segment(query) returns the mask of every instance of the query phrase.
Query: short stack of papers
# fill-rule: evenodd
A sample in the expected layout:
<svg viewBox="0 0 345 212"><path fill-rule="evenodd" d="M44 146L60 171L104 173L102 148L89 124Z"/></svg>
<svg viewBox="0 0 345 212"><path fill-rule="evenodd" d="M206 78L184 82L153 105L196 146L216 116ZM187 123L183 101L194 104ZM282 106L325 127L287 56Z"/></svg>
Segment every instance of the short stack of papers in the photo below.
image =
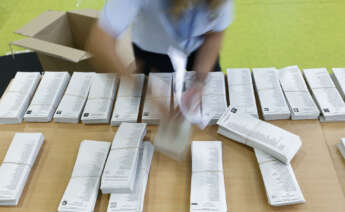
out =
<svg viewBox="0 0 345 212"><path fill-rule="evenodd" d="M173 73L150 73L149 75L147 92L145 98L142 116L142 122L146 123L150 125L157 125L160 121L161 113L159 109L155 103L158 102L164 106L170 111L171 97L172 74Z"/></svg>
<svg viewBox="0 0 345 212"><path fill-rule="evenodd" d="M41 77L40 72L17 72L15 77L10 84L4 95L2 97L0 101L0 124L14 124L21 123L27 108L38 84Z"/></svg>
<svg viewBox="0 0 345 212"><path fill-rule="evenodd" d="M279 74L277 68L253 68L253 73L256 90L257 90L262 112L264 120L268 120L289 119L290 117L290 111L280 85L279 78Z"/></svg>
<svg viewBox="0 0 345 212"><path fill-rule="evenodd" d="M261 150L270 155L276 158L282 162L288 164L300 148L301 146L301 140L298 136L278 127L268 123L269 122L262 121L248 114L242 113L238 109L234 108L229 108L223 115L218 122L219 127L218 129L218 133L233 140L238 142L252 147Z"/></svg>
<svg viewBox="0 0 345 212"><path fill-rule="evenodd" d="M344 100L345 98L345 68L333 68L333 75L332 75L336 86L337 86L338 89Z"/></svg>
<svg viewBox="0 0 345 212"><path fill-rule="evenodd" d="M58 212L90 212L94 211L94 209L98 194L101 176L108 153L109 152L110 144L109 142L102 142L85 140L81 142L78 154L73 170L72 175L63 196L58 208Z"/></svg>
<svg viewBox="0 0 345 212"><path fill-rule="evenodd" d="M138 120L140 104L142 95L145 78L145 74L136 74L132 76L134 77L134 82L129 81L125 79L121 79L116 100L112 117L111 122L111 126L119 126L123 122L137 122Z"/></svg>
<svg viewBox="0 0 345 212"><path fill-rule="evenodd" d="M64 95L55 113L54 118L54 122L73 123L78 123L80 119L83 109L85 105L91 84L95 73L91 72L74 72Z"/></svg>
<svg viewBox="0 0 345 212"><path fill-rule="evenodd" d="M24 116L24 120L28 122L50 122L62 97L70 79L70 76L68 72L45 72L40 83L32 100Z"/></svg>
<svg viewBox="0 0 345 212"><path fill-rule="evenodd" d="M113 140L111 148L105 167L101 182L101 189L103 194L112 193L116 193L133 192L137 173L137 168L139 156L139 148L141 147L142 141L146 133L146 123L122 123L119 128Z"/></svg>
<svg viewBox="0 0 345 212"><path fill-rule="evenodd" d="M273 206L279 206L297 204L306 202L300 188L295 176L294 172L290 164L285 164L279 161L267 154L260 150L254 149L255 153L259 166L264 183L269 204Z"/></svg>
<svg viewBox="0 0 345 212"><path fill-rule="evenodd" d="M298 66L291 66L281 69L279 72L280 82L286 98L288 102L291 113L291 120L314 119L318 119L320 112L309 91L303 77L301 72Z"/></svg>
<svg viewBox="0 0 345 212"><path fill-rule="evenodd" d="M345 138L342 138L339 144L337 144L337 146L340 152L344 158L345 160Z"/></svg>
<svg viewBox="0 0 345 212"><path fill-rule="evenodd" d="M328 122L345 121L345 104L343 100L331 78L326 68L317 68L315 69L305 69L304 74L307 82L310 88L318 106L321 112L322 116L320 116L320 122Z"/></svg>
<svg viewBox="0 0 345 212"><path fill-rule="evenodd" d="M84 124L102 124L109 123L110 119L117 87L117 79L115 75L116 74L100 73L95 74L93 82L91 86L85 107L82 115L81 120Z"/></svg>
<svg viewBox="0 0 345 212"><path fill-rule="evenodd" d="M127 193L115 193L111 194L108 206L107 212L130 211L142 212L144 205L145 194L147 183L149 176L150 169L152 158L153 158L154 148L150 142L143 142L143 148L140 149L138 172L135 182L135 184L133 192Z"/></svg>
<svg viewBox="0 0 345 212"><path fill-rule="evenodd" d="M0 167L0 205L12 206L17 205L21 196L23 190L25 186L31 170L33 166L42 145L44 141L44 137L42 133L16 133L14 137L6 155Z"/></svg>
<svg viewBox="0 0 345 212"><path fill-rule="evenodd" d="M227 208L225 187L223 170L222 147L222 143L219 141L192 141L192 171L190 205L190 211L211 211L224 212L228 211Z"/></svg>
<svg viewBox="0 0 345 212"><path fill-rule="evenodd" d="M258 114L252 79L250 69L246 68L240 69L227 69L228 90L229 92L230 107L234 107L238 108L242 111L258 118Z"/></svg>

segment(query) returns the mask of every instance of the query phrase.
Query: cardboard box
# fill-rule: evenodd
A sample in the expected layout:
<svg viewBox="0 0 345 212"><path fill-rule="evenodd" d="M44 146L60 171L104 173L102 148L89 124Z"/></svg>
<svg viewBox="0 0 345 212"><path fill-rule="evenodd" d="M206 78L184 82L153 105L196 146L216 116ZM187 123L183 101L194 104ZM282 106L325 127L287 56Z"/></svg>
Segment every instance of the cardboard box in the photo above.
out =
<svg viewBox="0 0 345 212"><path fill-rule="evenodd" d="M26 38L12 42L9 44L18 46L36 51L44 70L55 71L94 71L94 70L90 62L91 54L85 51L85 47L92 25L97 22L99 11L88 9L84 10L62 11L47 11L37 17L16 31L14 32L27 37ZM130 29L121 35L116 50L123 59L126 65L131 66L134 64L134 57L130 35Z"/></svg>

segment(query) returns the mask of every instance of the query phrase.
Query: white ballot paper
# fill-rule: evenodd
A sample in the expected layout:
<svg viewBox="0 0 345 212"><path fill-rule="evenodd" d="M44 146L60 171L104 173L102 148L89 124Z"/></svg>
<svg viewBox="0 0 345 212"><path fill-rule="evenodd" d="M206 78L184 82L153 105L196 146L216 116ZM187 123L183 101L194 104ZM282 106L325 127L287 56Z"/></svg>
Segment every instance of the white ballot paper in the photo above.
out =
<svg viewBox="0 0 345 212"><path fill-rule="evenodd" d="M111 121L111 126L119 126L123 122L137 122L138 120L140 104L143 90L145 78L145 74L133 74L134 82L131 82L125 79L120 79L120 83L117 96Z"/></svg>
<svg viewBox="0 0 345 212"><path fill-rule="evenodd" d="M227 69L228 91L229 93L230 107L234 107L238 108L242 111L249 114L259 118L258 114L256 101L254 91L252 78L251 73L249 68L239 68L235 69L234 68L230 69Z"/></svg>
<svg viewBox="0 0 345 212"><path fill-rule="evenodd" d="M82 112L86 102L87 98L95 73L91 72L74 72L71 78L70 82L60 103L55 113L54 118L54 122L73 123L78 123L80 119Z"/></svg>
<svg viewBox="0 0 345 212"><path fill-rule="evenodd" d="M253 68L253 74L256 90L257 90L260 104L264 120L272 120L285 119L289 119L291 114L279 82L279 74L277 68Z"/></svg>
<svg viewBox="0 0 345 212"><path fill-rule="evenodd" d="M68 72L44 72L42 79L30 104L24 116L24 120L28 122L50 122L61 99L70 79L70 76Z"/></svg>
<svg viewBox="0 0 345 212"><path fill-rule="evenodd" d="M301 72L298 66L291 66L283 68L279 71L280 82L289 106L291 113L291 120L312 119L318 119L320 112L309 91L303 77Z"/></svg>
<svg viewBox="0 0 345 212"><path fill-rule="evenodd" d="M322 116L320 116L320 122L328 122L345 121L345 104L341 96L331 78L326 68L317 68L315 69L305 69L304 72L305 77L308 84L311 89L312 93L321 112Z"/></svg>
<svg viewBox="0 0 345 212"><path fill-rule="evenodd" d="M13 79L5 93L0 100L0 124L14 124L21 123L27 108L38 84L41 77L40 72L17 72L15 78Z"/></svg>
<svg viewBox="0 0 345 212"><path fill-rule="evenodd" d="M141 212L143 211L145 195L146 188L149 176L150 169L152 158L153 158L154 148L150 142L143 142L143 146L140 150L137 175L135 180L135 184L133 192L127 193L115 193L111 194L108 206L107 212L123 212L128 211Z"/></svg>
<svg viewBox="0 0 345 212"><path fill-rule="evenodd" d="M142 122L146 123L150 125L155 125L159 124L160 120L161 114L158 108L155 103L158 102L163 105L168 109L170 109L171 100L172 78L172 73L155 73L151 72L149 75L147 92L145 98L142 116Z"/></svg>
<svg viewBox="0 0 345 212"><path fill-rule="evenodd" d="M222 147L222 143L219 141L192 141L192 176L191 183L190 206L190 211L207 211L228 212L227 208L225 187L223 170Z"/></svg>
<svg viewBox="0 0 345 212"><path fill-rule="evenodd" d="M330 76L332 76L336 86L338 89L344 100L345 98L345 68L333 68L333 75Z"/></svg>
<svg viewBox="0 0 345 212"><path fill-rule="evenodd" d="M345 138L342 138L339 144L337 144L338 149L342 155L345 160Z"/></svg>
<svg viewBox="0 0 345 212"><path fill-rule="evenodd" d="M117 78L115 74L101 73L96 73L93 82L91 86L85 107L82 115L81 120L84 124L102 124L109 123L112 110L117 87Z"/></svg>
<svg viewBox="0 0 345 212"><path fill-rule="evenodd" d="M23 190L25 186L31 170L33 166L41 147L44 141L44 137L42 133L16 133L13 139L5 157L0 167L0 205L9 206L13 206L17 205L21 196Z"/></svg>
<svg viewBox="0 0 345 212"><path fill-rule="evenodd" d="M300 137L283 129L280 128L242 112L236 108L228 108L227 110L219 120L217 124L219 125L218 133L233 140L246 145L256 148L265 152L266 153L271 155L284 163L289 163L294 156L301 147L301 142Z"/></svg>
<svg viewBox="0 0 345 212"><path fill-rule="evenodd" d="M97 141L85 140L81 142L76 161L73 170L72 175L62 198L59 205L58 210L60 212L90 212L94 211L95 206L98 194L100 181L105 162L109 151L110 146L110 142L103 142Z"/></svg>
<svg viewBox="0 0 345 212"><path fill-rule="evenodd" d="M101 182L101 189L103 194L112 193L116 193L133 192L136 177L137 173L137 168L139 156L139 148L141 147L142 141L146 133L146 123L122 123L119 128L113 140L111 148L105 167Z"/></svg>

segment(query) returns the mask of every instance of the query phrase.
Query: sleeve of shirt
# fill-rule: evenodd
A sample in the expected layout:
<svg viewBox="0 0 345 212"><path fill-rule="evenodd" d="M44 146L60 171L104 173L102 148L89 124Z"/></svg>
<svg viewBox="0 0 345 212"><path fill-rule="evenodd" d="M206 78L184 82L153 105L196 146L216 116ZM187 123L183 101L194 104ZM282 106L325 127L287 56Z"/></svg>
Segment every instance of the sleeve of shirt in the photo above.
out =
<svg viewBox="0 0 345 212"><path fill-rule="evenodd" d="M216 17L213 24L212 31L221 32L219 31L224 31L234 20L234 9L235 5L234 0L226 0L226 2L214 13L216 13Z"/></svg>
<svg viewBox="0 0 345 212"><path fill-rule="evenodd" d="M105 5L101 12L99 17L98 24L104 31L108 33L113 37L118 37L130 26L143 4L144 0L108 0Z"/></svg>

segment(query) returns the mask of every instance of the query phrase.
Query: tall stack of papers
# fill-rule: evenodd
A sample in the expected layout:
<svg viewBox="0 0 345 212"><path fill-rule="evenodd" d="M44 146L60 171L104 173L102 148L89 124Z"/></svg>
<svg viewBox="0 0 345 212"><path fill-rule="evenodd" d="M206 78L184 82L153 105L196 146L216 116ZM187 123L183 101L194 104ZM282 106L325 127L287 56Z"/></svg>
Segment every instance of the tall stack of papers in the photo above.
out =
<svg viewBox="0 0 345 212"><path fill-rule="evenodd" d="M291 113L291 120L312 119L316 119L320 116L320 112L309 91L303 77L301 72L298 66L292 66L281 69L279 72L280 82L285 95L288 102Z"/></svg>
<svg viewBox="0 0 345 212"><path fill-rule="evenodd" d="M221 142L217 141L192 141L192 173L191 186L190 207L190 211L211 211L226 212L227 210L226 196L224 178L223 170L222 147Z"/></svg>
<svg viewBox="0 0 345 212"><path fill-rule="evenodd" d="M81 142L78 154L73 170L72 175L63 196L58 208L58 212L90 212L94 211L95 204L97 199L99 189L100 179L109 150L110 146L110 142L102 142L85 140Z"/></svg>
<svg viewBox="0 0 345 212"><path fill-rule="evenodd" d="M229 92L230 107L234 107L238 108L242 111L258 118L258 114L255 96L253 86L252 78L250 70L251 69L245 68L241 69L227 69L228 90Z"/></svg>
<svg viewBox="0 0 345 212"><path fill-rule="evenodd" d="M113 140L110 152L107 160L102 178L101 185L101 189L103 194L110 193L116 193L133 192L134 188L135 180L137 173L137 168L139 156L139 148L141 147L142 141L146 133L146 123L122 123L119 128Z"/></svg>
<svg viewBox="0 0 345 212"><path fill-rule="evenodd" d="M61 99L70 79L70 76L68 72L45 72L40 83L32 100L24 116L24 120L28 122L50 122Z"/></svg>
<svg viewBox="0 0 345 212"><path fill-rule="evenodd" d="M119 126L123 122L137 122L138 118L140 105L142 94L145 78L145 74L136 74L132 76L134 77L134 82L129 81L126 79L121 79L119 87L116 101L111 121L111 126Z"/></svg>
<svg viewBox="0 0 345 212"><path fill-rule="evenodd" d="M91 72L74 72L64 95L60 103L54 116L54 122L74 123L78 123L84 107L86 102L90 87L95 73Z"/></svg>
<svg viewBox="0 0 345 212"><path fill-rule="evenodd" d="M253 68L253 73L256 90L257 90L262 112L264 120L290 119L290 111L280 85L278 71L276 68Z"/></svg>
<svg viewBox="0 0 345 212"><path fill-rule="evenodd" d="M0 167L0 205L4 205L11 206L17 205L21 196L23 190L30 173L32 166L33 166L41 147L44 141L44 137L42 133L16 133L14 137L6 155Z"/></svg>
<svg viewBox="0 0 345 212"><path fill-rule="evenodd" d="M333 68L333 75L332 75L336 86L337 86L338 89L344 100L345 98L345 68Z"/></svg>
<svg viewBox="0 0 345 212"><path fill-rule="evenodd" d="M139 158L138 173L136 178L133 192L127 193L115 193L111 194L108 206L107 212L130 211L142 212L144 205L145 194L151 163L154 151L154 148L150 142L143 142L143 148L141 148Z"/></svg>
<svg viewBox="0 0 345 212"><path fill-rule="evenodd" d="M14 124L21 123L25 112L28 106L38 84L41 76L39 72L17 72L15 78L13 79L6 92L3 96L0 101L0 124Z"/></svg>
<svg viewBox="0 0 345 212"><path fill-rule="evenodd" d="M116 74L96 73L93 82L91 86L85 107L81 119L83 123L88 124L96 124L109 123L112 110L117 87L117 79L115 75Z"/></svg>
<svg viewBox="0 0 345 212"><path fill-rule="evenodd" d="M160 122L161 113L155 103L158 102L164 106L168 109L170 109L171 99L172 73L150 73L149 76L147 93L145 99L142 117L142 122L152 125L156 125Z"/></svg>
<svg viewBox="0 0 345 212"><path fill-rule="evenodd" d="M322 115L320 118L320 122L326 122L345 121L345 104L343 100L331 78L326 68L318 68L314 69L305 69L304 74L307 82L310 88Z"/></svg>
<svg viewBox="0 0 345 212"><path fill-rule="evenodd" d="M276 126L269 124L268 122L262 121L250 115L243 113L235 108L229 108L223 115L219 120L217 124L219 124L218 133L233 140L246 145L256 148L265 152L266 153L271 155L284 163L289 163L294 156L301 147L301 140L298 136Z"/></svg>
<svg viewBox="0 0 345 212"><path fill-rule="evenodd" d="M204 90L203 88L202 103L202 114L205 119L210 119L209 125L215 125L218 120L221 116L227 107L225 79L223 72L210 72L206 80Z"/></svg>
<svg viewBox="0 0 345 212"><path fill-rule="evenodd" d="M342 138L339 144L337 144L337 146L340 152L344 158L345 160L345 138Z"/></svg>
<svg viewBox="0 0 345 212"><path fill-rule="evenodd" d="M259 166L264 183L269 204L273 206L278 206L295 204L304 203L306 202L302 193L299 185L297 181L293 170L290 164L285 164L279 161L267 154L260 150L254 149L255 153Z"/></svg>

